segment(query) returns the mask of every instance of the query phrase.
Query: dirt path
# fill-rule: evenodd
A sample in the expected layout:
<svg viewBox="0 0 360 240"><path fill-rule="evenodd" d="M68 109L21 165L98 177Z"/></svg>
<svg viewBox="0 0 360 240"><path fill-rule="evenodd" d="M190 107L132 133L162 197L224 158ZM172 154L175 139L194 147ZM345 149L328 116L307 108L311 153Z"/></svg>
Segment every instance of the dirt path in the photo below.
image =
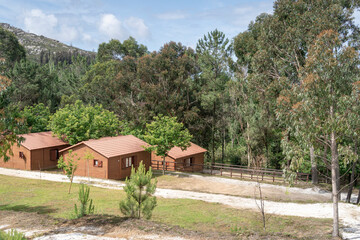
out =
<svg viewBox="0 0 360 240"><path fill-rule="evenodd" d="M243 208L257 210L257 206L254 199L228 195L178 190L158 188L156 191L156 196L166 198L184 198L224 204L236 208ZM266 212L281 215L285 215L305 217L326 218L332 218L332 203L314 203L310 204L283 202L265 201L265 206ZM340 203L339 206L341 223L345 226L343 235L345 239L360 239L360 207L350 204ZM0 168L0 174L19 177L39 179L40 173L27 171ZM116 189L121 189L124 184L117 181L97 179L90 179L91 180L90 184L98 187ZM41 173L41 177L44 180L67 182L68 180L65 175L46 173ZM83 177L75 177L73 181L77 183L86 181L89 179ZM301 195L304 192L313 190L299 189L291 189ZM224 179L218 178L218 182L231 180L233 179ZM240 184L238 180L233 180L235 185ZM274 186L274 190L282 186ZM310 194L316 195L315 192Z"/></svg>
<svg viewBox="0 0 360 240"><path fill-rule="evenodd" d="M254 198L255 194L259 193L254 191L257 187L257 182L253 182L234 179L223 178L210 176L178 173L180 174L173 173L170 175L158 177L158 188L173 189L220 194ZM325 191L323 191L317 188L312 188L304 189L292 187L287 187L279 185L275 185L266 183L261 183L261 186L264 199L273 201L290 202L306 203L329 202L331 201L331 194Z"/></svg>

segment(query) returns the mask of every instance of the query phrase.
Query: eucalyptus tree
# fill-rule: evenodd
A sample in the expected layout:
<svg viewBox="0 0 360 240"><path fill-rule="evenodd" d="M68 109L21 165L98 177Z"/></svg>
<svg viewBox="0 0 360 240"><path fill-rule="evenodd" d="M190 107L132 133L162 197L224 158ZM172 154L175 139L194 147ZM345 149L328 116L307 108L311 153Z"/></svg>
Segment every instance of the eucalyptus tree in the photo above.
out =
<svg viewBox="0 0 360 240"><path fill-rule="evenodd" d="M359 2L355 1L330 0L320 1L305 1L279 0L274 3L274 14L261 14L249 26L248 30L238 35L234 40L234 50L237 57L237 64L246 69L246 75L245 80L248 86L248 94L252 99L251 103L257 105L259 118L249 122L249 128L261 129L261 134L256 134L251 138L260 140L257 148L265 146L264 151L259 151L260 155L271 157L271 145L279 145L282 131L286 126L276 120L277 105L276 101L281 91L289 89L300 82L299 73L305 64L309 49L319 34L325 30L332 29L339 33L339 40L343 43L348 43L358 49L359 43L359 29L354 23L352 15L359 6ZM310 149L311 145L307 144Z"/></svg>
<svg viewBox="0 0 360 240"><path fill-rule="evenodd" d="M328 30L321 33L313 44L309 49L305 64L300 74L300 82L298 86L294 85L294 89L293 93L296 99L289 112L289 116L291 120L296 127L292 129L299 141L308 142L312 143L315 147L320 144L329 146L331 153L330 155L333 209L333 236L339 236L339 221L338 202L340 191L339 159L345 162L351 162L356 160L356 154L344 140L353 124L352 119L354 118L349 118L351 111L348 106L356 106L356 103L350 100L356 86L360 79L360 70L358 67L360 63L359 54L354 48L343 46L338 33L332 30ZM286 153L290 154L300 150L292 145L284 149ZM287 104L291 102L288 97L280 97L279 102ZM357 118L360 117L357 112Z"/></svg>

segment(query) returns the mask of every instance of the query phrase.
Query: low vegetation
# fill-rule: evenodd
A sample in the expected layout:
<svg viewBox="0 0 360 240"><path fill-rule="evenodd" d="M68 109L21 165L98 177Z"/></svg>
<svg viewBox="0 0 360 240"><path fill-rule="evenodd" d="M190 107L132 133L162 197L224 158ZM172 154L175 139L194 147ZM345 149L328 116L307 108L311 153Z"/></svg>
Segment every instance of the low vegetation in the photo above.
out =
<svg viewBox="0 0 360 240"><path fill-rule="evenodd" d="M22 233L17 231L17 230L12 229L8 232L0 231L0 239L3 240L26 240L25 235Z"/></svg>
<svg viewBox="0 0 360 240"><path fill-rule="evenodd" d="M93 204L93 200L89 198L90 194L90 187L83 184L80 184L79 189L79 198L80 206L79 210L76 203L74 206L74 213L76 218L78 218L82 217L86 215L93 214L95 210L95 206Z"/></svg>
<svg viewBox="0 0 360 240"><path fill-rule="evenodd" d="M142 161L141 161L137 170L132 166L130 179L126 179L124 190L126 194L126 198L120 202L120 210L125 216L141 218L141 213L146 219L150 219L153 211L157 204L156 197L152 195L155 193L157 181L152 182L152 173L151 168L146 172L145 166Z"/></svg>
<svg viewBox="0 0 360 240"><path fill-rule="evenodd" d="M173 225L177 225L186 229L204 232L218 232L241 235L250 235L259 234L273 236L281 236L281 239L329 239L331 234L330 219L320 219L270 215L266 233L264 233L262 223L258 213L254 211L230 208L221 204L211 203L187 199L169 199L157 198L158 205L153 212L152 221ZM77 193L73 193L67 194L68 183L61 183L26 179L4 176L0 176L0 180L3 184L0 185L0 210L8 210L28 212L36 212L42 214L47 214L54 217L65 218L70 219L73 213L73 205L78 201L78 197ZM96 214L123 216L118 207L119 201L125 199L127 195L123 191L90 187L92 195L92 199L96 202Z"/></svg>

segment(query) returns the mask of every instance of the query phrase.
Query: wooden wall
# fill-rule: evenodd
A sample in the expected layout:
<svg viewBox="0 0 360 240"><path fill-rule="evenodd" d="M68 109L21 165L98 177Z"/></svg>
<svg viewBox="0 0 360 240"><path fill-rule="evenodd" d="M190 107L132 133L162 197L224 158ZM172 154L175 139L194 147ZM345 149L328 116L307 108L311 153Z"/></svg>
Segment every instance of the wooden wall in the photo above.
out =
<svg viewBox="0 0 360 240"><path fill-rule="evenodd" d="M78 145L72 148L72 155L76 154L78 155L73 158L77 160L78 160L78 166L76 172L75 170L75 175L78 176L89 176L91 177L107 179L108 177L108 159L102 155L87 146L83 144ZM98 167L93 165L93 161L94 159L100 161L102 161L102 167ZM86 161L85 157L86 153L90 153L92 154L94 158ZM65 162L69 153L70 152L66 151L61 153L64 158Z"/></svg>
<svg viewBox="0 0 360 240"><path fill-rule="evenodd" d="M147 170L148 170L151 164L151 155L149 152L145 151L141 151L141 152L134 153L115 157L110 158L109 161L109 178L112 179L125 179L125 178L130 176L131 172L131 167L126 168L122 166L122 159L128 157L132 157L132 155L135 159L134 164L135 169L142 160L144 165L145 163L146 169Z"/></svg>
<svg viewBox="0 0 360 240"><path fill-rule="evenodd" d="M176 170L193 171L191 170L198 171L202 171L204 162L204 153L198 153L200 154L196 154L181 158L175 159L174 159L168 156L164 158L167 163L167 167L166 169L170 171L175 171L175 167L177 168ZM184 163L185 159L187 159L188 158L193 158L193 162L194 166L186 167ZM153 153L152 152L151 158L152 156L152 160L162 161L162 157L158 156ZM162 166L160 162L159 165L159 169L162 169ZM153 162L152 164L158 164L154 162ZM177 162L176 163L176 164L173 163Z"/></svg>
<svg viewBox="0 0 360 240"><path fill-rule="evenodd" d="M0 158L0 167L10 168L17 169L27 170L31 170L31 160L30 162L31 156L31 151L22 146L19 147L16 143L12 147L13 155L7 155L11 158L6 162L5 163L3 158ZM24 156L24 159L20 158L19 156L19 152L23 152Z"/></svg>

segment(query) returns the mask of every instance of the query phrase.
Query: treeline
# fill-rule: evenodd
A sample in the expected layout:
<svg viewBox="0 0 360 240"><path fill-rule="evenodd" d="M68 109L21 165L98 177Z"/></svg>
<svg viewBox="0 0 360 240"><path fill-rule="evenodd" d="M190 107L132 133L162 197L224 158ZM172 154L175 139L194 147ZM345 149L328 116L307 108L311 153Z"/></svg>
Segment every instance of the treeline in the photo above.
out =
<svg viewBox="0 0 360 240"><path fill-rule="evenodd" d="M53 52L49 50L48 51L42 50L41 51L39 55L39 61L41 65L46 64L50 62L52 62L56 65L60 63L64 63L71 64L73 63L74 59L78 59L80 57L84 59L88 65L95 61L95 55L88 55L80 53L76 49L75 51L71 50L67 51L59 51Z"/></svg>

